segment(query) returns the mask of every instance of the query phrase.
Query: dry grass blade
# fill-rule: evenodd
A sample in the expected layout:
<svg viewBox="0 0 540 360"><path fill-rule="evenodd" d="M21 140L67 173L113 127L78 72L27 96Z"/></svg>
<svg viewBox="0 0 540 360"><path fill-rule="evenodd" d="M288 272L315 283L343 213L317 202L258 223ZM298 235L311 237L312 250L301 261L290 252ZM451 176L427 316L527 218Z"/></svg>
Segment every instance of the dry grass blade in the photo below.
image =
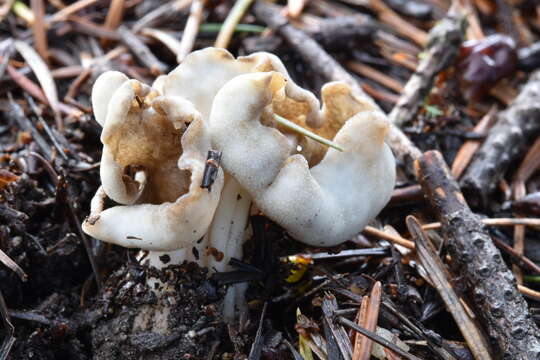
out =
<svg viewBox="0 0 540 360"><path fill-rule="evenodd" d="M447 310L451 313L476 360L491 359L487 346L487 342L480 331L470 317L453 289L452 285L449 281L446 269L421 226L414 216L408 216L406 220L407 226L409 231L415 240L417 247L417 253L421 263L426 270L432 282L446 305Z"/></svg>
<svg viewBox="0 0 540 360"><path fill-rule="evenodd" d="M1 262L6 266L16 273L19 276L22 281L26 281L28 277L27 275L21 267L17 264L6 254L0 249L0 262Z"/></svg>
<svg viewBox="0 0 540 360"><path fill-rule="evenodd" d="M370 331L375 332L376 330L380 308L382 291L380 282L376 282L369 297L369 305L366 313L365 320L362 327ZM355 345L353 356L353 360L370 360L373 343L372 340L365 336L357 335Z"/></svg>
<svg viewBox="0 0 540 360"><path fill-rule="evenodd" d="M8 93L8 99L10 106L10 110L9 114L18 124L21 130L26 131L30 133L35 143L39 149L46 157L51 158L52 156L52 152L51 148L48 143L30 120L25 114L22 108L18 103L13 100L11 93Z"/></svg>
<svg viewBox="0 0 540 360"><path fill-rule="evenodd" d="M518 225L514 227L514 243L513 248L518 256L522 256L524 252L525 248L525 239L526 227L523 225ZM518 265L512 265L512 270L517 280L518 284L523 284L524 279L523 278L523 273L521 269ZM515 195L516 200L522 199L525 195L525 187L523 183L522 191L516 192Z"/></svg>
<svg viewBox="0 0 540 360"><path fill-rule="evenodd" d="M240 22L249 7L253 2L253 0L237 0L227 16L224 23L219 32L216 40L214 46L216 47L227 48L233 35L234 31L236 27Z"/></svg>
<svg viewBox="0 0 540 360"><path fill-rule="evenodd" d="M177 62L181 63L188 54L192 51L199 29L203 14L204 8L206 4L206 0L193 0L190 10L190 14L189 16L182 36L181 45L177 58Z"/></svg>
<svg viewBox="0 0 540 360"><path fill-rule="evenodd" d="M36 51L26 43L21 41L15 41L14 45L16 49L22 56L33 71L38 80L51 108L53 110L58 130L63 131L63 123L59 108L59 103L56 86L51 73L48 67Z"/></svg>
<svg viewBox="0 0 540 360"><path fill-rule="evenodd" d="M108 10L104 26L109 30L113 30L117 28L121 24L124 13L125 4L125 0L112 0Z"/></svg>

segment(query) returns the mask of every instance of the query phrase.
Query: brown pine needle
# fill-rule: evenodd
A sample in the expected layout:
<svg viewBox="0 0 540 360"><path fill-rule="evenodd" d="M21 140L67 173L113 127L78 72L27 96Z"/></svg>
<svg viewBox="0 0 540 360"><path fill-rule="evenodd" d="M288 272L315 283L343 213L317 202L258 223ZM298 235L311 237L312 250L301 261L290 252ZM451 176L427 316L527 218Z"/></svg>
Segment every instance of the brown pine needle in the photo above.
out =
<svg viewBox="0 0 540 360"><path fill-rule="evenodd" d="M462 174L469 164L476 151L481 145L481 141L475 140L467 140L460 148L452 164L451 174L455 179L459 179ZM478 123L474 128L472 132L476 134L482 134L486 133L493 123L495 119L495 116L497 111L497 107L493 106L490 110Z"/></svg>
<svg viewBox="0 0 540 360"><path fill-rule="evenodd" d="M53 22L65 21L71 15L99 1L97 0L80 0L70 5L55 13L48 21Z"/></svg>
<svg viewBox="0 0 540 360"><path fill-rule="evenodd" d="M525 286L518 284L518 289L520 292L522 294L536 301L540 301L540 292L533 290Z"/></svg>
<svg viewBox="0 0 540 360"><path fill-rule="evenodd" d="M370 294L368 310L366 312L365 320L361 326L370 331L375 332L376 330L380 308L382 291L381 288L381 284L378 280L374 285ZM353 360L369 360L371 356L371 352L373 344L372 340L365 336L358 334L355 343L355 350L353 354ZM358 341L360 341L358 348L356 352Z"/></svg>
<svg viewBox="0 0 540 360"><path fill-rule="evenodd" d="M375 228L371 226L366 226L363 231L364 234L373 236L378 237L393 243L404 247L413 250L415 249L415 243L402 237L395 236L387 233L381 230Z"/></svg>
<svg viewBox="0 0 540 360"><path fill-rule="evenodd" d="M43 0L31 0L31 5L32 11L34 15L34 21L32 24L32 30L34 38L34 46L41 57L47 62L48 58L48 54L47 35L45 21L45 6Z"/></svg>
<svg viewBox="0 0 540 360"><path fill-rule="evenodd" d="M485 225L492 226L514 226L521 225L533 227L537 227L540 226L540 218L488 218L486 219L482 219L482 221ZM440 228L441 226L440 222L436 222L432 223L426 224L421 227L425 230L431 230Z"/></svg>
<svg viewBox="0 0 540 360"><path fill-rule="evenodd" d="M109 7L104 25L105 28L109 30L114 30L118 28L122 21L124 14L125 4L125 0L112 0ZM106 44L108 39L102 38L102 43Z"/></svg>
<svg viewBox="0 0 540 360"><path fill-rule="evenodd" d="M369 66L356 61L350 61L347 63L347 67L362 76L370 79L384 86L389 89L399 93L403 92L404 86L402 83L387 75Z"/></svg>

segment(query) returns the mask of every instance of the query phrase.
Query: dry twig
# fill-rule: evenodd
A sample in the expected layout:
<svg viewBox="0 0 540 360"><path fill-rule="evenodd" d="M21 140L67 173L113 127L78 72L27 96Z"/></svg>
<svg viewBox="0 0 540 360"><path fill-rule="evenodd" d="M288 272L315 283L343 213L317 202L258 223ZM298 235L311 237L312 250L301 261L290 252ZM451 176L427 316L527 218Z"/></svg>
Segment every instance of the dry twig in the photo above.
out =
<svg viewBox="0 0 540 360"><path fill-rule="evenodd" d="M522 89L520 94L510 106L509 108L499 114L496 125L491 129L488 136L476 154L461 180L461 184L471 205L477 207L487 205L488 196L496 187L510 166L525 150L530 140L540 135L540 103L537 98L540 91L540 71L536 71Z"/></svg>
<svg viewBox="0 0 540 360"><path fill-rule="evenodd" d="M463 38L464 18L459 14L455 8L451 8L446 18L441 21L430 31L427 46L424 52L425 55L420 62L416 70L407 83L400 99L389 115L390 120L399 127L413 119L416 115L418 110L431 90L435 77L444 69L449 66L457 54L458 50Z"/></svg>
<svg viewBox="0 0 540 360"><path fill-rule="evenodd" d="M540 342L536 336L539 330L529 314L527 304L517 289L515 279L491 240L478 216L471 212L456 182L452 178L442 156L437 151L431 151L424 154L417 162L418 175L423 189L432 207L441 221L443 233L448 242L448 247L454 263L473 295L473 299L478 311L477 315L482 316L487 331L504 356L515 358L532 359L540 353Z"/></svg>

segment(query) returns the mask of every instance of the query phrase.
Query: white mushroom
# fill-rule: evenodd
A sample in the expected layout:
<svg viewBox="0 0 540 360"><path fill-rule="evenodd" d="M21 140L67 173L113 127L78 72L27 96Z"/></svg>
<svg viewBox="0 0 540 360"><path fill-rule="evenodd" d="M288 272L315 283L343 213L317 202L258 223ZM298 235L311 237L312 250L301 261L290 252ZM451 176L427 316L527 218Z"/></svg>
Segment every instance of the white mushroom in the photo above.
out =
<svg viewBox="0 0 540 360"><path fill-rule="evenodd" d="M208 124L216 95L224 85L241 74L275 72L280 74L270 86L274 89L272 102L274 113L299 125L316 129L317 134L332 138L345 120L359 111L372 108L371 103L355 98L346 85L335 84L323 92L324 105L321 112L319 101L312 93L299 87L290 78L284 66L276 56L268 53L256 53L246 57L235 58L226 50L214 48L207 48L192 53L174 70L169 75L161 77L156 81L166 97L181 97L193 105L201 115L204 121ZM250 194L243 189L232 177L226 176L226 182L220 203L214 220L206 238L206 243L224 254L217 259L211 259L209 267L218 271L226 270L231 257L242 257L242 244L251 202ZM296 152L298 147L300 151L311 163L318 163L326 151L326 147L285 128L281 128L291 148ZM232 96L227 106L241 112L245 109L243 99ZM232 128L228 130L235 132L237 130Z"/></svg>
<svg viewBox="0 0 540 360"><path fill-rule="evenodd" d="M192 248L203 246L197 243L206 233L218 204L223 183L223 174L220 169L211 191L201 188L207 153L211 146L207 127L194 107L186 99L161 96L156 90L115 72L101 74L94 87L92 97L96 118L103 126L101 138L104 145L100 171L102 186L92 203L92 214L83 224L83 231L100 240L130 248L139 248L150 251L148 258L152 266L161 267L168 265L169 261L158 259L193 260ZM103 199L105 195L120 204L103 210ZM200 251L199 263L206 266L205 251ZM162 257L165 253L170 257Z"/></svg>
<svg viewBox="0 0 540 360"><path fill-rule="evenodd" d="M208 48L191 53L174 71L158 80L164 95L183 98L190 102L201 114L204 121L208 122L215 96L221 88L231 80L242 74L275 71L282 74L282 78L287 80L285 84L276 84L279 88L274 97L276 113L301 125L309 124L314 127L320 127L324 121L324 113L320 111L320 103L312 93L299 87L291 80L284 66L276 56L268 53L258 53L236 59L224 49ZM209 268L218 271L225 271L229 269L229 261L232 257L241 258L250 207L252 202L251 197L234 178L226 175L221 200L205 240L206 245L217 250L220 256L209 258ZM246 286L241 285L231 286L226 297L224 316L229 319L233 317L235 303L240 307L243 300L243 293L241 289ZM305 152L318 151L323 148L312 141L303 139L299 142L297 134L288 132L288 140L295 147L300 144ZM244 102L232 98L228 105L242 111Z"/></svg>
<svg viewBox="0 0 540 360"><path fill-rule="evenodd" d="M305 157L294 152L286 136L274 127L273 116L277 108L274 100L281 90L276 84L285 85L285 79L279 72L239 75L221 88L214 101L210 119L210 129L214 146L223 151L222 166L250 194L257 205L267 216L281 225L295 238L307 244L319 246L333 246L351 238L376 216L389 200L395 181L395 160L384 140L389 125L386 119L376 111L361 111L345 121L344 116L348 111L338 111L340 107L350 110L355 110L354 97L346 85L338 83L330 83L322 89L323 99L328 98L328 94L340 94L334 103L325 103L325 121L336 126L325 129L330 133L340 127L333 141L344 148L343 152L329 149L320 163L310 168ZM363 107L364 103L360 102L356 107ZM232 102L242 106L230 106Z"/></svg>
<svg viewBox="0 0 540 360"><path fill-rule="evenodd" d="M199 254L198 263L216 271L228 270L230 257L240 258L252 200L270 217L282 225L295 237L307 243L328 246L345 240L359 231L385 204L393 187L394 173L393 157L384 142L387 123L373 112L373 103L354 96L346 84L330 83L322 89L323 108L312 93L297 86L289 77L283 65L275 55L260 53L236 59L225 50L209 48L192 53L169 75L160 76L151 88L115 72L104 73L94 84L92 99L96 119L103 127L101 139L104 145L101 166L102 185L92 202L91 216L83 223L83 230L96 238L123 246L150 250L150 264L157 267L165 266L159 258L166 254L175 262L194 259L192 248ZM211 192L201 187L207 151L212 148L222 151L225 174L219 171ZM224 315L229 319L234 316L234 306L242 304L244 284L230 287L226 297ZM346 150L342 152L325 147L290 128L310 128L316 135L331 139ZM104 210L104 197L108 197L120 204Z"/></svg>

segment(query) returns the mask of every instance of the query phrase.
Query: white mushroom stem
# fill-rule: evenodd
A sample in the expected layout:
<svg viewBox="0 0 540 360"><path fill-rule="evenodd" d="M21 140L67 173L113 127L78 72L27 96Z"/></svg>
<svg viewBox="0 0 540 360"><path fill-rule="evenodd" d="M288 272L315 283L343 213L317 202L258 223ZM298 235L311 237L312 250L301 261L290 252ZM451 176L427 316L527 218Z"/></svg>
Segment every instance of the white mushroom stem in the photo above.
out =
<svg viewBox="0 0 540 360"><path fill-rule="evenodd" d="M245 238L244 234L247 227L250 208L252 202L251 197L232 176L226 176L225 182L220 201L218 206L212 223L206 236L208 247L213 248L223 253L216 256L210 255L208 269L220 272L230 270L229 262L231 258L241 259L243 254L242 249L243 243ZM246 306L244 294L247 287L246 284L236 284L229 287L223 305L223 316L226 321L230 321L234 320L236 311L242 312L246 310Z"/></svg>
<svg viewBox="0 0 540 360"><path fill-rule="evenodd" d="M180 250L160 252L162 251L149 251L142 261L148 265L154 267L160 270L172 264L182 264L186 260L187 256L187 249L180 249Z"/></svg>

